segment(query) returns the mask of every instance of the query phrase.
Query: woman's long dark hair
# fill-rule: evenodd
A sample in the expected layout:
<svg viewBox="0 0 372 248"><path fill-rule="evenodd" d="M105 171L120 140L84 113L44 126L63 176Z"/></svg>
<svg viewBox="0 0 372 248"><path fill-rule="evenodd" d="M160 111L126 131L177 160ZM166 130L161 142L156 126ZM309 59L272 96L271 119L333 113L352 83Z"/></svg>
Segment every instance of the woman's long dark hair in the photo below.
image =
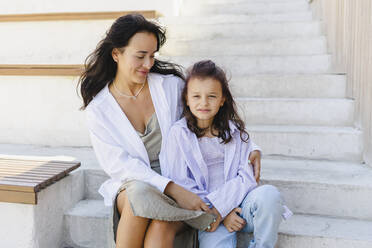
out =
<svg viewBox="0 0 372 248"><path fill-rule="evenodd" d="M138 32L148 32L154 34L157 39L157 52L166 41L165 30L158 25L145 19L141 14L130 14L118 18L112 25L107 33L105 38L99 42L94 52L87 57L85 61L85 69L79 79L78 89L80 85L80 92L83 99L83 105L81 109L85 109L92 100L106 85L114 79L117 70L117 66L112 57L112 50L115 48L122 48L128 45L130 39ZM154 72L162 74L173 74L183 79L184 77L180 66L171 63L155 60L154 64L150 70L150 72Z"/></svg>
<svg viewBox="0 0 372 248"><path fill-rule="evenodd" d="M231 141L232 137L229 125L229 121L232 121L236 126L240 132L241 141L247 142L249 138L249 135L245 129L245 124L239 116L236 109L236 105L228 86L228 81L224 72L221 68L215 65L215 63L210 60L205 60L196 63L187 70L186 83L182 93L182 100L184 108L183 111L183 115L186 119L188 128L195 133L197 137L203 137L208 128L203 129L197 126L197 121L187 104L187 97L188 85L191 79L196 78L204 79L208 78L212 78L220 82L222 90L222 94L225 99L223 106L222 105L214 118L212 124L212 130L217 130L218 134L211 133L222 139L225 144Z"/></svg>

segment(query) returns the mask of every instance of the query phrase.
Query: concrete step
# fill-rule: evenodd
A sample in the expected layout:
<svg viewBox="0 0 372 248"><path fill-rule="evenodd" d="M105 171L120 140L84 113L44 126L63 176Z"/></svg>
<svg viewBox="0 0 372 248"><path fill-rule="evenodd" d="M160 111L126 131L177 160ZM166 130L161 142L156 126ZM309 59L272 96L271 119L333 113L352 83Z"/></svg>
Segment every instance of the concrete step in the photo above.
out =
<svg viewBox="0 0 372 248"><path fill-rule="evenodd" d="M196 62L207 59L210 59L227 71L230 72L233 77L249 74L296 74L319 73L327 73L332 72L331 63L331 56L329 55L280 56L243 56L213 55L211 56L160 56L161 59L177 63L187 68Z"/></svg>
<svg viewBox="0 0 372 248"><path fill-rule="evenodd" d="M212 40L218 38L231 38L231 34L233 33L236 39L243 39L247 38L254 39L266 39L274 37L277 38L302 37L316 36L322 34L321 23L319 22L314 21L310 22L270 22L248 23L220 24L207 24L203 25L195 24L171 24L167 25L168 37L173 38L189 40L199 39Z"/></svg>
<svg viewBox="0 0 372 248"><path fill-rule="evenodd" d="M262 182L265 184L272 184L278 187L283 195L289 208L296 213L335 216L346 218L354 218L372 221L372 199L369 197L372 192L372 168L362 164L342 162L335 162L323 160L298 160L279 157L265 157L262 161Z"/></svg>
<svg viewBox="0 0 372 248"><path fill-rule="evenodd" d="M79 110L82 104L82 100L78 96L76 91L77 83L77 78L69 76L0 76L0 106L12 106L0 108L1 119L0 126L0 143L31 144L62 146L86 146L90 144L86 122L85 113Z"/></svg>
<svg viewBox="0 0 372 248"><path fill-rule="evenodd" d="M82 103L76 93L76 77L2 76L0 81L1 88L6 90L0 91L0 106L12 106L12 108L1 108L2 121L0 123L0 143L27 144L33 144L57 146L90 146L90 141L85 121L85 113L78 110ZM257 134L257 144L261 145L268 154L275 154L332 159L359 160L361 147L359 143L360 133L353 129L326 128L306 127L287 126L283 127L273 126L266 128L258 126L254 129ZM17 99L23 99L27 104L19 105ZM260 80L257 76L254 80ZM27 128L23 124L27 122ZM304 143L306 139L308 144ZM339 149L336 147L344 147ZM348 154L352 154L351 158Z"/></svg>
<svg viewBox="0 0 372 248"><path fill-rule="evenodd" d="M308 3L308 0L203 0L203 3L208 4L219 4L236 3L234 4L240 3L238 4L245 3L293 3L304 2ZM198 0L184 0L182 1L186 4L194 4L199 3L200 5L200 1Z"/></svg>
<svg viewBox="0 0 372 248"><path fill-rule="evenodd" d="M305 11L309 10L309 3L302 1L280 2L259 2L255 1L257 2L221 3L197 4L185 4L181 10L181 15L187 15L191 16L196 15L208 15L232 13L237 14L263 14L270 13L293 12Z"/></svg>
<svg viewBox="0 0 372 248"><path fill-rule="evenodd" d="M261 177L262 184L272 184L279 188L287 205L293 212L301 214L310 214L336 216L343 218L351 218L368 220L372 221L372 209L370 208L372 201L369 196L372 192L372 168L365 165L355 163L339 162L333 162L325 160L299 160L281 157L273 157L267 156L262 160ZM98 193L98 188L109 177L100 169L89 169L85 171L86 198L91 199L102 200L102 198Z"/></svg>
<svg viewBox="0 0 372 248"><path fill-rule="evenodd" d="M95 48L98 43L112 24L112 20L88 20L86 21L49 21L41 22L0 22L0 32L3 38L2 41L3 46L0 47L0 59L2 64L83 64L85 59ZM319 22L300 22L256 23L218 24L194 25L185 23L187 24L167 24L168 36L178 40L189 40L202 39L206 41L219 38L226 39L231 39L230 35L232 32L236 33L237 38L262 41L264 39L269 39L271 40L279 38L291 40L291 37L308 37L315 38L321 34ZM274 49L282 47L281 41L273 42L266 48L262 48L260 54L272 51L275 55ZM250 41L250 48L248 45L245 49L249 50L256 49L260 46L257 42ZM290 43L294 52L299 49L303 51L303 46L299 43ZM315 51L312 49L321 49L317 51L324 51L324 45L317 48L310 48L306 54ZM22 42L24 37L27 37L28 45L24 46ZM237 50L228 44L226 50ZM8 49L8 47L17 47L18 49ZM76 44L85 44L83 46ZM53 36L49 35L53 32ZM178 49L182 50L182 46Z"/></svg>
<svg viewBox="0 0 372 248"><path fill-rule="evenodd" d="M327 46L326 39L323 35L318 37L306 38L298 38L258 40L251 41L247 40L237 40L232 38L209 40L200 40L186 41L174 39L169 39L160 51L161 54L172 56L207 56L219 54L230 55L312 55L327 54Z"/></svg>
<svg viewBox="0 0 372 248"><path fill-rule="evenodd" d="M260 145L265 155L274 155L294 157L309 159L319 159L343 161L354 161L358 162L362 161L361 152L362 154L362 134L360 130L350 127L337 127L315 126L271 126L259 125L255 126L251 125L247 128L256 144Z"/></svg>
<svg viewBox="0 0 372 248"><path fill-rule="evenodd" d="M308 74L286 75L279 74L275 75L264 74L260 75L251 75L231 76L230 87L235 97L260 97L297 98L344 98L346 95L346 79L345 75L329 74Z"/></svg>
<svg viewBox="0 0 372 248"><path fill-rule="evenodd" d="M215 24L238 23L246 23L269 22L274 22L307 21L312 21L312 12L309 10L305 11L282 13L254 14L236 14L238 13L230 14L225 14L227 13L219 14L198 16L194 16L191 18L188 16L179 16L171 17L173 16L162 17L158 18L160 22L166 26L170 24L186 24L184 23L193 24Z"/></svg>
<svg viewBox="0 0 372 248"><path fill-rule="evenodd" d="M351 126L354 121L354 100L346 99L294 98L236 98L236 101L240 114L247 124L252 125L256 125L260 124L267 125L294 125L335 126Z"/></svg>
<svg viewBox="0 0 372 248"><path fill-rule="evenodd" d="M372 238L369 233L372 227L372 222L356 220L307 215L295 215L291 218L281 224L279 232L279 239L277 245L278 248L294 248L301 247L305 248L316 247L336 247L340 248L353 247L364 248L371 247L372 243ZM99 200L83 200L65 214L66 242L66 246L80 247L101 248L111 247L112 243L108 230L110 230L109 221L110 208L103 206L103 201ZM250 237L247 233L238 233L238 247L247 247Z"/></svg>
<svg viewBox="0 0 372 248"><path fill-rule="evenodd" d="M85 59L95 48L97 44L114 21L110 20L96 20L94 21L62 21L30 22L6 22L0 23L0 32L3 38L3 46L0 47L0 59L2 64L83 64ZM24 46L24 37L27 37L27 46ZM17 49L9 49L9 47L17 47Z"/></svg>
<svg viewBox="0 0 372 248"><path fill-rule="evenodd" d="M65 213L64 220L65 231L64 236L64 247L78 247L101 248L112 248L114 243L111 239L112 235L110 235L112 228L109 221L110 208L104 206L103 201L99 200L82 200L71 209Z"/></svg>

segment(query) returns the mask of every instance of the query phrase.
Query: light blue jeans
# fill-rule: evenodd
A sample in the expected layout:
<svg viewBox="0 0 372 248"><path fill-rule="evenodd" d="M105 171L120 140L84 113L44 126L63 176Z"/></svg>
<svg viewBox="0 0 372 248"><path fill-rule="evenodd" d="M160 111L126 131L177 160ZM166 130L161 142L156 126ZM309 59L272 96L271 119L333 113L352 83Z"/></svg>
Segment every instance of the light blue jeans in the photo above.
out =
<svg viewBox="0 0 372 248"><path fill-rule="evenodd" d="M283 202L280 192L273 185L264 185L258 187L250 192L245 198L240 206L242 209L241 217L246 220L246 226L240 231L247 232L253 232L253 238L250 243L243 247L256 248L274 248L277 238L279 225L282 219L282 215L284 211ZM217 231L211 232L199 231L199 248L235 248L237 244L237 239L236 232L229 233L222 222L216 230Z"/></svg>

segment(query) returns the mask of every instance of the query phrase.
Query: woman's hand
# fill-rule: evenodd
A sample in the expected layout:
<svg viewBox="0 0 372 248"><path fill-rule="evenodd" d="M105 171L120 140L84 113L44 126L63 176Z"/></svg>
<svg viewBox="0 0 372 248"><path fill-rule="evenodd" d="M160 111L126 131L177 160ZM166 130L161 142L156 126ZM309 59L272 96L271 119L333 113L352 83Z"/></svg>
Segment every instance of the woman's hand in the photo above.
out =
<svg viewBox="0 0 372 248"><path fill-rule="evenodd" d="M220 214L217 209L213 207L211 210L211 213L215 215L216 217L215 221L212 223L210 225L205 231L209 232L213 232L217 229L220 224L222 220L222 218Z"/></svg>
<svg viewBox="0 0 372 248"><path fill-rule="evenodd" d="M179 207L190 210L195 210L204 211L210 213L211 213L211 211L204 201L197 195L187 190L173 182L169 182L164 191L165 194L171 197L176 201L179 206Z"/></svg>
<svg viewBox="0 0 372 248"><path fill-rule="evenodd" d="M228 231L230 232L239 231L246 225L246 221L237 214L240 213L241 213L242 209L240 208L235 208L226 216L223 222L223 223Z"/></svg>
<svg viewBox="0 0 372 248"><path fill-rule="evenodd" d="M249 158L250 161L253 166L255 179L258 184L260 180L261 160L261 155L260 151L256 150L250 153Z"/></svg>

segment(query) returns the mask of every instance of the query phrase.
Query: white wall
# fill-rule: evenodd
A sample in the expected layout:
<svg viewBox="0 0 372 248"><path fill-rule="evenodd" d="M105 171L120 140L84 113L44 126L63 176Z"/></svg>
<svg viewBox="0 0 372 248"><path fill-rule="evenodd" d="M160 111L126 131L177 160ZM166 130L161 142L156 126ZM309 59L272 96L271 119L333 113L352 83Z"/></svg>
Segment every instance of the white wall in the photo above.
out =
<svg viewBox="0 0 372 248"><path fill-rule="evenodd" d="M93 0L87 1L65 0L18 0L6 1L2 0L0 3L0 14L14 14L35 13L58 12L82 12L115 11L138 10L156 10L165 16L170 16L178 14L178 6L182 0L109 0Z"/></svg>

